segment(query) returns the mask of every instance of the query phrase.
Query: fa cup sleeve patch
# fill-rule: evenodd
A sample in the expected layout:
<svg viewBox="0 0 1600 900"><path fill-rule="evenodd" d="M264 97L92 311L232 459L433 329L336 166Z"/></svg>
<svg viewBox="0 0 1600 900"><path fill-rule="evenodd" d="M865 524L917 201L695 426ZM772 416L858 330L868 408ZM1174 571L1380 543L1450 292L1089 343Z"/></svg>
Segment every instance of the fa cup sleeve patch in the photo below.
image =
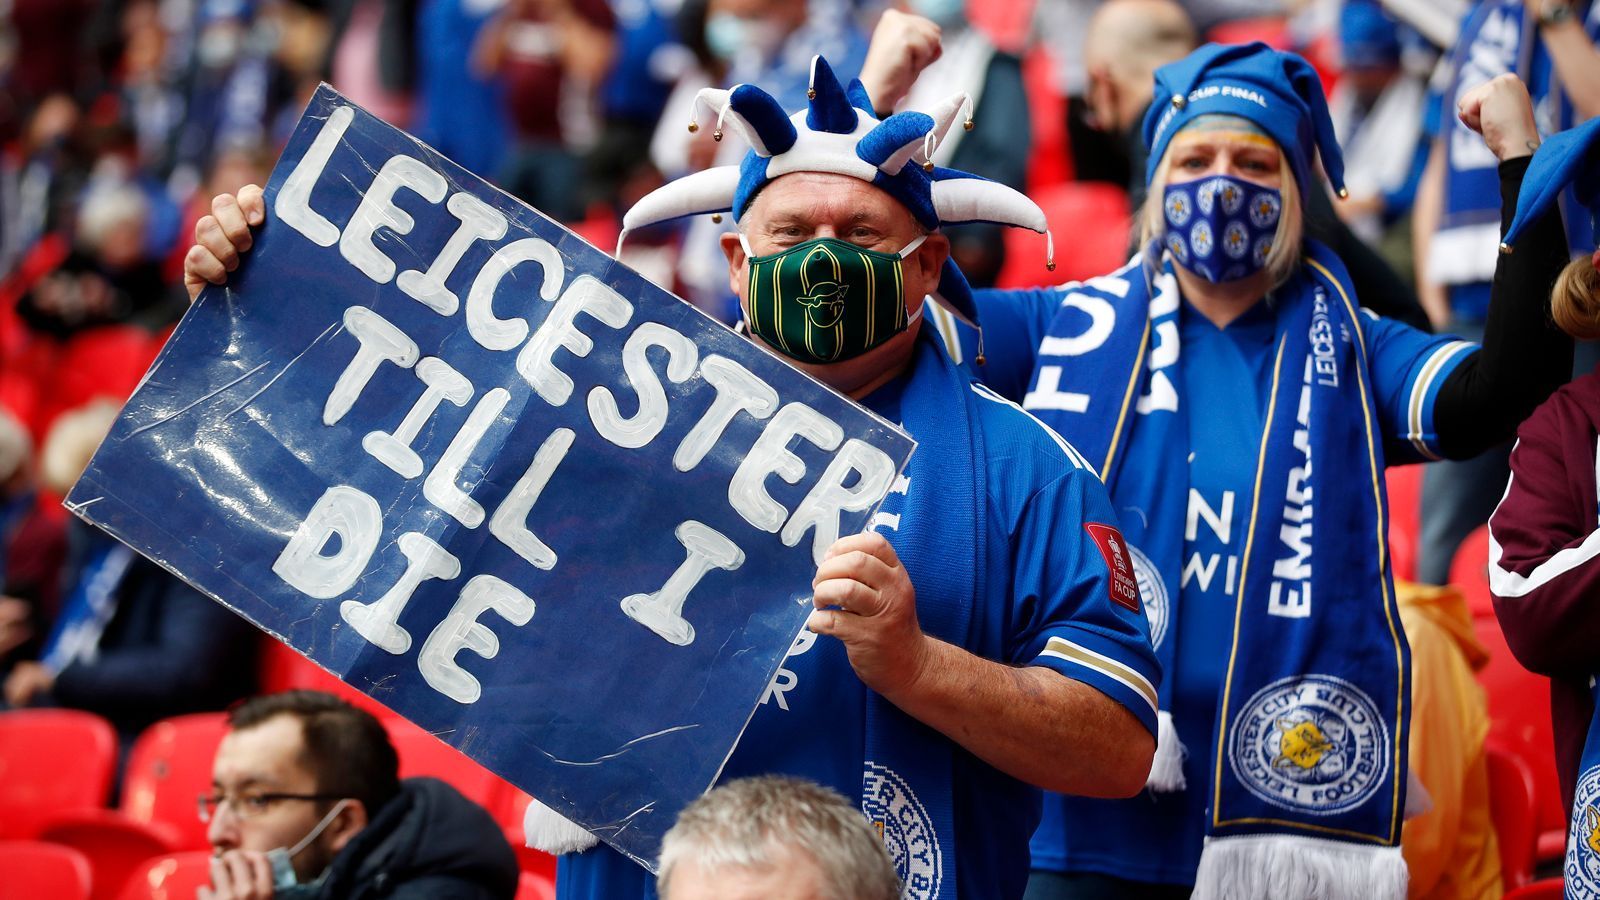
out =
<svg viewBox="0 0 1600 900"><path fill-rule="evenodd" d="M1143 607L1128 549L1120 532L1116 527L1102 524L1086 523L1084 527L1099 550L1110 572L1110 596L1115 603L1137 613L1142 611Z"/></svg>

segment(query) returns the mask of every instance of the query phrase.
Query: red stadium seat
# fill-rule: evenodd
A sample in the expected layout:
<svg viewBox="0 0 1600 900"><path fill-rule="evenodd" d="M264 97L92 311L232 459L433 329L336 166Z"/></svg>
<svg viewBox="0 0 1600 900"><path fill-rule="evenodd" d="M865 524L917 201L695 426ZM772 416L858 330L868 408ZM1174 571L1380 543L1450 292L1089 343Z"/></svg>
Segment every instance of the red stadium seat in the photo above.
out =
<svg viewBox="0 0 1600 900"><path fill-rule="evenodd" d="M1486 693L1490 718L1489 743L1520 757L1533 772L1537 831L1541 834L1548 832L1566 832L1566 818L1562 807L1554 757L1554 742L1550 713L1548 680L1525 670L1512 656L1497 622L1493 617L1474 616L1474 634L1490 654L1489 662L1477 677ZM1550 840L1540 839L1541 860L1549 849Z"/></svg>
<svg viewBox="0 0 1600 900"><path fill-rule="evenodd" d="M1451 563L1450 581L1461 588L1467 600L1469 609L1474 617L1484 616L1493 617L1494 612L1487 574L1489 537L1487 526L1482 526L1470 533L1462 542L1456 551Z"/></svg>
<svg viewBox="0 0 1600 900"><path fill-rule="evenodd" d="M1074 172L1067 121L1067 100L1059 91L1054 71L1054 62L1042 46L1037 46L1023 56L1022 71L1025 92L1028 99L1030 128L1032 137L1025 179L1028 194L1033 197L1048 188L1069 182L1074 176ZM992 6L1005 4L986 4Z"/></svg>
<svg viewBox="0 0 1600 900"><path fill-rule="evenodd" d="M500 803L501 793L512 789L496 775L426 731L404 719L392 718L384 721L399 757L401 778L428 776L444 781L487 810L494 811Z"/></svg>
<svg viewBox="0 0 1600 900"><path fill-rule="evenodd" d="M119 812L110 810L85 810L57 816L41 830L41 840L74 848L88 857L93 873L92 900L117 900L128 877L151 858L176 852L179 848L179 834L173 826L158 822L138 822Z"/></svg>
<svg viewBox="0 0 1600 900"><path fill-rule="evenodd" d="M197 816L196 798L210 790L214 755L227 727L223 713L201 713L174 717L155 723L139 736L128 759L122 791L121 811L137 822L160 823L174 832L175 842L168 852L207 849L206 826Z"/></svg>
<svg viewBox="0 0 1600 900"><path fill-rule="evenodd" d="M1211 28L1206 36L1209 41L1224 44L1244 44L1259 41L1279 50L1291 50L1293 42L1286 19L1279 17L1262 17L1249 19L1238 19L1219 24Z"/></svg>
<svg viewBox="0 0 1600 900"><path fill-rule="evenodd" d="M1532 882L1537 835L1534 776L1530 766L1514 753L1490 745L1486 750L1491 812L1496 831L1504 888L1510 890Z"/></svg>
<svg viewBox="0 0 1600 900"><path fill-rule="evenodd" d="M1045 243L1041 236L1024 229L1008 229L1005 234L1006 259L997 279L997 287L1013 288L1060 284L1069 281L1079 281L1112 271L1126 261L1132 216L1126 192L1113 185L1095 182L1076 182L1056 185L1033 192L1033 197L1045 213L1056 237L1056 272L1045 268Z"/></svg>
<svg viewBox="0 0 1600 900"><path fill-rule="evenodd" d="M520 876L516 900L555 900L556 894L554 880L532 872L523 872Z"/></svg>
<svg viewBox="0 0 1600 900"><path fill-rule="evenodd" d="M1387 493L1389 505L1389 548L1395 579L1415 580L1419 529L1421 480L1424 469L1421 465L1392 466L1386 470Z"/></svg>
<svg viewBox="0 0 1600 900"><path fill-rule="evenodd" d="M397 714L366 694L335 677L280 640L264 636L264 645L260 653L259 683L264 694L297 689L318 690L333 694L383 720L395 718Z"/></svg>
<svg viewBox="0 0 1600 900"><path fill-rule="evenodd" d="M1560 877L1540 880L1504 894L1503 900L1564 900L1564 881Z"/></svg>
<svg viewBox="0 0 1600 900"><path fill-rule="evenodd" d="M69 710L45 709L0 712L0 839L30 839L37 836L39 829L56 813L105 806L116 762L117 740L113 728L105 719L89 713Z"/></svg>
<svg viewBox="0 0 1600 900"><path fill-rule="evenodd" d="M0 841L0 886L0 900L89 900L92 880L91 864L81 853L69 847L33 841Z"/></svg>
<svg viewBox="0 0 1600 900"><path fill-rule="evenodd" d="M119 900L193 900L199 888L210 886L210 852L188 852L150 859L127 880Z"/></svg>

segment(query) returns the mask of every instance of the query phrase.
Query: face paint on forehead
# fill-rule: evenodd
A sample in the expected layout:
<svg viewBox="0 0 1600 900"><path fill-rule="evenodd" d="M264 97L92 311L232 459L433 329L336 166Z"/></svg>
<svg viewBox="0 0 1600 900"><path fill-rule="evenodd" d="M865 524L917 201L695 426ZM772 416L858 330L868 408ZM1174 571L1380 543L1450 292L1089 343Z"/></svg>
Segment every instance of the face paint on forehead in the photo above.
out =
<svg viewBox="0 0 1600 900"><path fill-rule="evenodd" d="M1189 123L1172 138L1173 146L1204 142L1211 143L1220 140L1233 140L1277 149L1277 143L1266 131L1256 124L1241 117L1216 114L1211 114L1198 117Z"/></svg>

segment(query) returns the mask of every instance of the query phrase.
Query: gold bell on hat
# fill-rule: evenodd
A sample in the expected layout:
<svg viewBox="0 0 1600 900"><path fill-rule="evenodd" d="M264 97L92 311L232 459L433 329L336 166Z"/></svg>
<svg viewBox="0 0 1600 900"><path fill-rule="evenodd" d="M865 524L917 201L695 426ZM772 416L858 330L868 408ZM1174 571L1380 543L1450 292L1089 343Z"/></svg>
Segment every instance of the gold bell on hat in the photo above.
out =
<svg viewBox="0 0 1600 900"><path fill-rule="evenodd" d="M1174 96L1171 100L1172 105L1178 110L1182 110L1186 105L1186 99L1181 96Z"/></svg>
<svg viewBox="0 0 1600 900"><path fill-rule="evenodd" d="M699 126L697 122L692 121L688 124L687 129L690 133L694 133L699 130Z"/></svg>

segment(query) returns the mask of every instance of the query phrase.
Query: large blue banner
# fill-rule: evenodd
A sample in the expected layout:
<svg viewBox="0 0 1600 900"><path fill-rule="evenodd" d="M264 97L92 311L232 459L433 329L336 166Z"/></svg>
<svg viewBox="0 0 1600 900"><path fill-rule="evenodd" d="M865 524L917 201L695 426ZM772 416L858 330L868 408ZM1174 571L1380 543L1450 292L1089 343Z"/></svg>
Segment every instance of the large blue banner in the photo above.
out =
<svg viewBox="0 0 1600 900"><path fill-rule="evenodd" d="M822 552L837 536L862 531L913 449L910 437L653 285L561 227L323 87L313 99L266 186L267 220L226 288L208 288L184 318L68 499L70 508L647 866L679 810L714 781L810 609L810 582Z"/></svg>

